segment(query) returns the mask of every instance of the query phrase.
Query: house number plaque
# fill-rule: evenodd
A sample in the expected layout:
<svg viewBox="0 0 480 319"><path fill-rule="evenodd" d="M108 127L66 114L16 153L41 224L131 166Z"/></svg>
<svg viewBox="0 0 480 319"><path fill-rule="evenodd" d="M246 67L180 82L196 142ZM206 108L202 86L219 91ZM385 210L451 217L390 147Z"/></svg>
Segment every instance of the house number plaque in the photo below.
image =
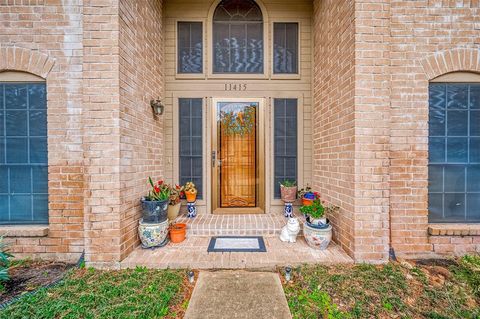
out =
<svg viewBox="0 0 480 319"><path fill-rule="evenodd" d="M227 91L246 91L247 89L247 84L245 83L225 83L224 86L224 90Z"/></svg>

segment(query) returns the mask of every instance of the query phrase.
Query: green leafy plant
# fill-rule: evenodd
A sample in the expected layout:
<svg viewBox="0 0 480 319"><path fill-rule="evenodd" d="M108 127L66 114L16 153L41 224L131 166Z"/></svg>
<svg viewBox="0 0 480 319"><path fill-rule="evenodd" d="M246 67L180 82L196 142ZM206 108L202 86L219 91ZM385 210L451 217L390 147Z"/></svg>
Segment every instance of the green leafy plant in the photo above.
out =
<svg viewBox="0 0 480 319"><path fill-rule="evenodd" d="M289 180L287 179L281 182L280 183L281 186L288 187L295 187L297 183L296 182L295 180Z"/></svg>
<svg viewBox="0 0 480 319"><path fill-rule="evenodd" d="M4 290L2 289L3 287L2 282L8 281L10 277L9 276L8 270L10 265L10 258L13 257L8 251L7 244L4 243L3 238L4 237L0 237L0 290Z"/></svg>
<svg viewBox="0 0 480 319"><path fill-rule="evenodd" d="M163 180L160 180L156 183L155 184L150 176L148 179L150 184L152 188L148 193L147 197L146 195L146 200L151 201L162 201L169 200L170 196L170 189L166 183L165 184Z"/></svg>
<svg viewBox="0 0 480 319"><path fill-rule="evenodd" d="M322 201L318 198L314 200L313 200L312 204L308 206L302 206L299 211L306 215L308 215L312 218L316 219L321 218L324 216L325 212L325 208L322 203Z"/></svg>

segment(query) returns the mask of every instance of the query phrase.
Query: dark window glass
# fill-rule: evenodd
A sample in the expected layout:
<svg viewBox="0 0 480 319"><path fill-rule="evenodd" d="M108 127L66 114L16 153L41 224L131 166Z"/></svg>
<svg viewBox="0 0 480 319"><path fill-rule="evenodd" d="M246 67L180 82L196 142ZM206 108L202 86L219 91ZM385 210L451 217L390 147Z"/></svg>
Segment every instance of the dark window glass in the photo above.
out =
<svg viewBox="0 0 480 319"><path fill-rule="evenodd" d="M285 180L297 180L297 99L274 99L274 198L280 198L280 183Z"/></svg>
<svg viewBox="0 0 480 319"><path fill-rule="evenodd" d="M203 144L202 113L202 98L179 98L179 157L180 163L179 168L180 182L183 186L186 182L192 181L196 185L198 193L196 198L203 199L203 157L202 148Z"/></svg>
<svg viewBox="0 0 480 319"><path fill-rule="evenodd" d="M480 222L480 115L479 85L466 83L431 83L429 90L429 222Z"/></svg>
<svg viewBox="0 0 480 319"><path fill-rule="evenodd" d="M0 224L33 224L38 223L43 224L48 223L48 178L47 155L47 130L46 87L44 83L0 83Z"/></svg>
<svg viewBox="0 0 480 319"><path fill-rule="evenodd" d="M213 73L263 73L263 19L261 10L257 4L251 0L222 0L214 12L213 23Z"/></svg>
<svg viewBox="0 0 480 319"><path fill-rule="evenodd" d="M294 74L298 73L298 23L274 23L273 60L274 65L273 70L275 74Z"/></svg>
<svg viewBox="0 0 480 319"><path fill-rule="evenodd" d="M177 41L178 67L177 73L203 73L203 39L202 22L178 22L177 29L177 35L178 37Z"/></svg>

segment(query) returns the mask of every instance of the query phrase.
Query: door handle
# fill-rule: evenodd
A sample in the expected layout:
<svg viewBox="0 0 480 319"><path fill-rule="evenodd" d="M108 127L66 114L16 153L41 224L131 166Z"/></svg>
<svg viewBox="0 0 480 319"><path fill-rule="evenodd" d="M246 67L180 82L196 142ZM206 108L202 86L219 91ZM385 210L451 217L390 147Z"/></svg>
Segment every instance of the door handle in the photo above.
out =
<svg viewBox="0 0 480 319"><path fill-rule="evenodd" d="M212 151L212 167L215 167L216 165L216 151Z"/></svg>

